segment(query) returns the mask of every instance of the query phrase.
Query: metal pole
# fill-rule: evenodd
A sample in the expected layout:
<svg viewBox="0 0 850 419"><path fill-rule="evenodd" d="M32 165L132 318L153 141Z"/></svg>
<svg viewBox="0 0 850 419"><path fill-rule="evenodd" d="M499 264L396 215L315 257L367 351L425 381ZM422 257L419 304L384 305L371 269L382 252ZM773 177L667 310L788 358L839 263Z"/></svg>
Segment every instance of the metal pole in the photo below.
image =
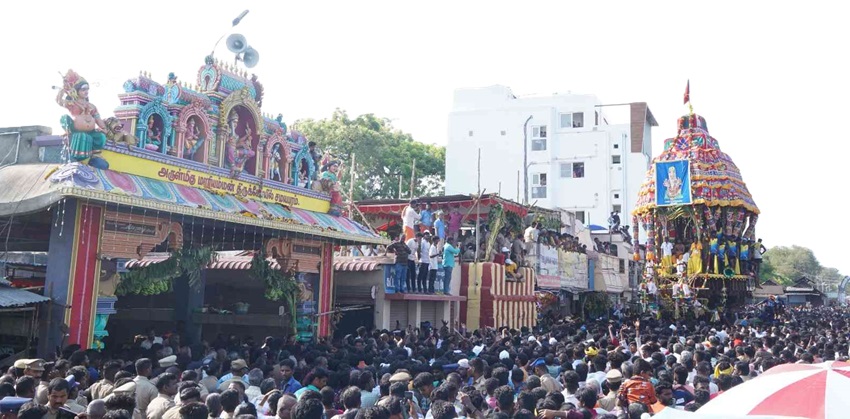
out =
<svg viewBox="0 0 850 419"><path fill-rule="evenodd" d="M517 194L516 201L519 202L520 202L520 171L517 171Z"/></svg>
<svg viewBox="0 0 850 419"><path fill-rule="evenodd" d="M479 200L478 198L477 209L476 223L475 230L475 259L476 264L479 262L478 257L479 253L480 241L481 234L480 233L480 206L481 186L480 182L481 178L480 173L481 175L481 150L479 147L478 151L477 174L478 192Z"/></svg>
<svg viewBox="0 0 850 419"><path fill-rule="evenodd" d="M412 200L414 196L416 165L416 160L414 157L412 164L411 174L410 189L410 196Z"/></svg>
<svg viewBox="0 0 850 419"><path fill-rule="evenodd" d="M399 173L399 178L398 195L398 199L401 199L402 197L402 191L403 177L401 173Z"/></svg>
<svg viewBox="0 0 850 419"><path fill-rule="evenodd" d="M524 179L523 180L524 191L523 195L524 197L523 204L526 205L528 204L528 172L527 153L528 149L527 132L527 127L529 123L533 117L533 115L529 115L524 124L523 129L523 146L524 144L523 153Z"/></svg>
<svg viewBox="0 0 850 419"><path fill-rule="evenodd" d="M350 179L349 192L349 211L348 209L349 217L353 218L353 213L352 209L354 206L353 196L354 190L355 174L356 154L352 152L351 159Z"/></svg>

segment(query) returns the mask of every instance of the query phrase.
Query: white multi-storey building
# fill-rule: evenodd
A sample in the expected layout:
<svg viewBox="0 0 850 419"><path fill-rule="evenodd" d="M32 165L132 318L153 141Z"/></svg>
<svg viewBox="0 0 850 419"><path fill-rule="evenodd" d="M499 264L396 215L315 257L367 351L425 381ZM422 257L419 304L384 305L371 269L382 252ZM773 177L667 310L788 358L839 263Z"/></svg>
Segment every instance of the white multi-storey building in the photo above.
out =
<svg viewBox="0 0 850 419"><path fill-rule="evenodd" d="M644 179L652 157L651 144L651 127L658 125L645 102L606 106L593 95L561 94L542 97L516 97L509 88L502 86L455 90L453 109L449 116L446 162L446 194L474 193L478 190L477 157L480 149L480 187L488 193L498 192L504 197L551 209L561 209L573 212L581 223L605 226L612 211L620 212L621 225L632 224L629 215L637 200L637 193ZM622 106L629 115L629 123L610 125L603 112L610 106Z"/></svg>

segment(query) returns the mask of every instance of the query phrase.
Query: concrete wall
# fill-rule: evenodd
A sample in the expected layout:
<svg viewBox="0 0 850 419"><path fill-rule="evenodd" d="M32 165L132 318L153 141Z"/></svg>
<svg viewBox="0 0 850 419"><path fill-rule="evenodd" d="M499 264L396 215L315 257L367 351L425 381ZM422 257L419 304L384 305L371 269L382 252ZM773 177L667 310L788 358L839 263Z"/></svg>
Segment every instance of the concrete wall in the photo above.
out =
<svg viewBox="0 0 850 419"><path fill-rule="evenodd" d="M34 140L37 136L50 135L52 130L48 127L42 126L28 126L24 127L10 127L0 128L0 166L16 163L21 164L39 163L39 153L38 146L34 145Z"/></svg>

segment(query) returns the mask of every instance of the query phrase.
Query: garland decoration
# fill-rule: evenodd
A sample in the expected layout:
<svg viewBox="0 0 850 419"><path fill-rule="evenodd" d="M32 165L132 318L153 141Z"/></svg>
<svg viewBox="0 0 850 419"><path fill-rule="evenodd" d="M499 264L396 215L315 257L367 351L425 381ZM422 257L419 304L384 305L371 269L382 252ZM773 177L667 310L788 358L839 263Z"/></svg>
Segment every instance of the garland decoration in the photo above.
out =
<svg viewBox="0 0 850 419"><path fill-rule="evenodd" d="M611 303L605 292L590 292L585 294L584 309L586 316L593 318L604 316L610 308Z"/></svg>
<svg viewBox="0 0 850 419"><path fill-rule="evenodd" d="M484 257L484 261L490 261L496 244L496 239L499 232L502 228L504 224L504 216L505 212L501 204L492 205L488 215L489 224L488 228L491 233L487 241L486 251ZM502 249L495 249L496 252L500 252Z"/></svg>
<svg viewBox="0 0 850 419"><path fill-rule="evenodd" d="M150 296L170 292L174 280L184 275L188 277L190 284L196 284L200 279L201 270L216 259L217 253L209 246L195 248L187 248L176 250L164 261L152 264L145 267L130 270L120 275L120 281L116 289L116 295L138 294Z"/></svg>
<svg viewBox="0 0 850 419"><path fill-rule="evenodd" d="M262 281L266 286L264 297L272 301L278 301L285 300L290 315L291 327L293 331L297 329L296 316L296 300L300 297L301 291L295 279L296 272L293 270L283 271L273 269L266 257L264 250L256 251L252 260L250 274L257 279Z"/></svg>

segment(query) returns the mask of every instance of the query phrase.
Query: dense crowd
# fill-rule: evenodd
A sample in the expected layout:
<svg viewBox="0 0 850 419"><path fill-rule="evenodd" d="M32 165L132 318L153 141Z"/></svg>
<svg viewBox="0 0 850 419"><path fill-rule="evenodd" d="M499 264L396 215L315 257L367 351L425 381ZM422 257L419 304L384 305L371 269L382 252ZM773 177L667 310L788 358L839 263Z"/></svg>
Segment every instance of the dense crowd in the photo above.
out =
<svg viewBox="0 0 850 419"><path fill-rule="evenodd" d="M462 325L412 328L369 331L364 327L341 339L307 344L269 337L256 344L252 339L220 336L215 341L186 346L177 334L158 336L152 331L119 350L93 351L68 346L56 360L21 359L0 378L0 403L5 418L170 419L240 418L319 419L447 419L462 417L503 419L602 418L637 418L666 409L696 410L712 398L780 363L808 363L848 359L848 312L839 308L791 308L776 316L774 322L762 323L757 315L724 316L722 323L669 321L644 318L584 321L567 318L545 330L467 329Z"/></svg>

